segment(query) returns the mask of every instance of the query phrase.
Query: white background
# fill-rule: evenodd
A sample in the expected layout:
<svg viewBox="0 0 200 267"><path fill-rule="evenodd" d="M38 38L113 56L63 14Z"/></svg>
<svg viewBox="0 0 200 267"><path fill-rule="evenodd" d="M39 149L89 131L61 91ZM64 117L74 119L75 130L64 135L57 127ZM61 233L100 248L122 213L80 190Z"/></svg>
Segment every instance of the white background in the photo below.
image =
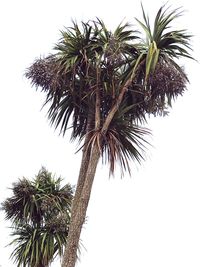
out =
<svg viewBox="0 0 200 267"><path fill-rule="evenodd" d="M121 179L118 172L115 177L109 179L106 167L99 166L94 185L88 212L88 218L83 231L82 242L87 250L82 250L81 260L77 265L83 267L122 267L162 267L200 267L200 184L199 153L200 149L199 110L200 89L199 84L200 68L199 63L186 60L183 62L190 80L187 91L182 98L178 99L168 117L162 118L154 118L149 121L149 127L154 132L151 141L153 147L149 148L147 159L140 167L131 162L133 170L131 179L128 175ZM44 95L32 88L24 76L25 69L40 55L48 55L60 36L59 30L66 26L71 26L71 18L79 21L93 19L97 16L103 19L111 29L115 27L123 20L136 24L134 17L142 18L142 14L139 1L124 0L120 1L75 1L59 0L55 1L45 0L2 0L0 4L0 143L0 174L1 178L0 197L0 203L10 194L8 187L19 178L23 176L31 178L37 173L42 165L50 171L65 178L64 181L75 184L79 168L81 154L75 154L76 144L69 143L69 135L63 138L49 126L44 110L40 111L44 99ZM194 55L199 60L200 42L198 1L193 0L169 1L173 9L182 5L186 13L177 23L176 27L187 28L194 36L193 41ZM0 265L4 267L14 266L9 259L11 248L5 247L10 241L8 225L4 220L4 214L0 212ZM143 4L152 19L160 6L166 2L156 0L152 1L143 0ZM51 265L59 267L59 260Z"/></svg>

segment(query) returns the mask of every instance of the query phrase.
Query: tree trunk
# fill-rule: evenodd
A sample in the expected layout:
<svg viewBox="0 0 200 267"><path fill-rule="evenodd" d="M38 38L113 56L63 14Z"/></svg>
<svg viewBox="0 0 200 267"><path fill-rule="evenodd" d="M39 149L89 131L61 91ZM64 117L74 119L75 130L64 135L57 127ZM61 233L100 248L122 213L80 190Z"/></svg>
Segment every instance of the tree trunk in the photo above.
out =
<svg viewBox="0 0 200 267"><path fill-rule="evenodd" d="M71 213L71 222L73 222L75 221L75 217L79 201L80 201L82 190L83 189L85 180L88 167L89 163L89 154L86 148L87 143L89 140L89 136L87 133L85 138L84 145L83 149L82 154L81 166L80 167L78 180L75 193L72 204ZM69 240L69 235L68 233L68 239L66 240ZM67 246L65 249L65 254L66 252ZM64 260L63 261L64 263Z"/></svg>
<svg viewBox="0 0 200 267"><path fill-rule="evenodd" d="M82 153L82 159L79 174L78 180L76 188L75 194L72 205L71 220L74 215L77 205L79 201L84 184L87 171L89 162L89 154L86 148L87 143L89 140L88 133L87 135L84 143L84 147Z"/></svg>
<svg viewBox="0 0 200 267"><path fill-rule="evenodd" d="M91 193L93 183L97 165L100 157L100 152L97 144L94 144L94 145L91 150L88 166L87 172L84 181L85 179L84 185L82 189L81 195L79 199L78 203L76 203L77 206L73 205L73 209L75 209L75 213L72 210L73 216L71 219L70 227L69 232L66 249L64 255L62 265L62 267L74 267L77 259L77 250L79 242L81 231L83 224L85 221L87 209Z"/></svg>
<svg viewBox="0 0 200 267"><path fill-rule="evenodd" d="M93 117L90 115L91 111L89 111L88 117L88 121L86 130L86 134L83 147L82 154L81 167L80 165L79 175L75 192L75 195L73 199L71 213L71 221L76 211L76 206L77 208L78 204L81 194L84 184L87 171L89 162L90 154L87 149L87 145L90 139L91 124Z"/></svg>

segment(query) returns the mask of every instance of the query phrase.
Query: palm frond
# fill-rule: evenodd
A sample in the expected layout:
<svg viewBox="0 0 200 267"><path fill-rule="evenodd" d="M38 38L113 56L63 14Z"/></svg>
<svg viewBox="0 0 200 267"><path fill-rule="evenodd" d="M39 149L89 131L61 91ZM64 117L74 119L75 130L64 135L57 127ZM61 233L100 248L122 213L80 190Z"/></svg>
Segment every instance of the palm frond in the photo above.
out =
<svg viewBox="0 0 200 267"><path fill-rule="evenodd" d="M108 162L110 166L110 174L114 174L116 163L119 163L123 176L125 171L127 171L131 174L130 160L137 161L139 164L144 158L145 150L147 145L149 145L148 141L144 138L149 135L150 135L150 131L148 129L138 125L132 118L130 115L134 106L135 105L128 106L122 105L119 109L112 121L108 130L105 136L102 136L102 158L103 162Z"/></svg>
<svg viewBox="0 0 200 267"><path fill-rule="evenodd" d="M146 51L146 68L145 79L147 80L149 74L155 70L156 65L159 61L159 57L168 56L173 60L176 58L184 57L192 59L194 58L190 55L191 49L190 40L192 36L186 32L188 31L182 29L178 30L171 30L171 23L182 15L183 11L179 8L170 11L163 5L158 11L154 21L154 27L152 32L151 30L148 16L145 13L143 7L142 7L144 23L138 20L137 20L145 31L146 36L147 40L147 43L141 47L143 51Z"/></svg>
<svg viewBox="0 0 200 267"><path fill-rule="evenodd" d="M136 161L140 163L144 158L145 142L147 145L147 141L144 140L143 136L149 134L149 131L146 129L132 124L131 126L129 123L125 124L125 119L122 124L116 124L115 122L115 127L110 127L110 128L103 139L103 156L102 160L109 163L110 167L110 174L114 174L116 163L119 163L122 174L123 176L125 171L127 171L131 174L130 160Z"/></svg>
<svg viewBox="0 0 200 267"><path fill-rule="evenodd" d="M142 4L141 5L143 16L143 18L144 22L140 21L139 19L135 18L136 20L140 25L143 29L146 35L146 44L149 45L153 40L152 34L151 30L150 23L148 15L146 15Z"/></svg>
<svg viewBox="0 0 200 267"><path fill-rule="evenodd" d="M17 223L21 221L27 221L32 217L33 219L36 218L36 213L38 217L40 217L40 213L38 212L37 207L35 204L35 199L33 196L35 195L36 191L34 187L29 180L28 180L24 178L20 180L19 181L19 182L13 184L12 191L13 189L13 196L9 198L6 199L2 204L2 208L5 212L6 216L5 218L8 220L12 220L12 221Z"/></svg>
<svg viewBox="0 0 200 267"><path fill-rule="evenodd" d="M128 171L131 175L131 168L128 161L132 160L136 161L140 163L144 158L145 151L146 145L150 145L146 139L145 141L145 136L150 135L150 131L147 129L138 125L136 122L134 123L133 119L130 115L132 111L134 105L128 107L124 105L124 106L120 108L113 119L109 128L107 132L103 135L100 130L96 131L95 130L90 132L90 139L86 145L86 148L89 153L92 147L96 144L100 151L102 158L102 162L110 164L110 174L113 174L117 163L120 165L121 173L123 177L125 171Z"/></svg>
<svg viewBox="0 0 200 267"><path fill-rule="evenodd" d="M61 256L63 255L64 247L66 244L69 227L68 228L69 222L62 219L62 221L54 221L45 225L45 227L38 227L36 228L28 224L22 224L12 228L12 234L10 234L16 238L10 243L16 247L12 253L11 256L17 264L17 266L29 266L33 267L42 265L47 266L50 264L57 255Z"/></svg>
<svg viewBox="0 0 200 267"><path fill-rule="evenodd" d="M182 16L183 12L180 8L175 9L170 12L168 12L168 8L165 8L165 5L158 10L154 23L153 38L153 40L158 43L159 43L165 31L172 27L171 26L170 23L181 16Z"/></svg>

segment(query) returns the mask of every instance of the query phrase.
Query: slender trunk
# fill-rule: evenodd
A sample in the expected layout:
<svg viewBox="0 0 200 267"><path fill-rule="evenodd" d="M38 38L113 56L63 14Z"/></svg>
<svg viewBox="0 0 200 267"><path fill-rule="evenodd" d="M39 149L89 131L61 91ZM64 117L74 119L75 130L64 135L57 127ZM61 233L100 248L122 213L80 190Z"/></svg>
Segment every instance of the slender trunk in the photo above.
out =
<svg viewBox="0 0 200 267"><path fill-rule="evenodd" d="M75 214L77 205L79 201L84 184L87 171L89 162L89 154L86 148L87 143L89 139L89 137L87 133L86 137L83 150L82 153L82 157L81 166L79 171L79 175L77 184L75 194L72 205L71 220L74 215Z"/></svg>
<svg viewBox="0 0 200 267"><path fill-rule="evenodd" d="M82 227L85 220L86 216L87 209L91 193L93 183L97 165L100 157L100 152L97 144L94 144L91 151L88 167L87 172L85 178L84 186L82 189L81 195L79 199L78 205L74 214L73 218L71 218L71 220L68 238L67 242L67 246L64 255L62 265L62 267L74 267L77 259L77 249L79 242Z"/></svg>
<svg viewBox="0 0 200 267"><path fill-rule="evenodd" d="M83 147L81 164L79 172L79 175L76 188L75 194L72 205L71 214L71 221L76 211L76 206L77 208L78 204L81 194L84 184L89 162L89 153L87 147L87 145L90 139L90 135L92 118L89 113L88 115L88 121L86 131L86 136L84 141L84 145Z"/></svg>

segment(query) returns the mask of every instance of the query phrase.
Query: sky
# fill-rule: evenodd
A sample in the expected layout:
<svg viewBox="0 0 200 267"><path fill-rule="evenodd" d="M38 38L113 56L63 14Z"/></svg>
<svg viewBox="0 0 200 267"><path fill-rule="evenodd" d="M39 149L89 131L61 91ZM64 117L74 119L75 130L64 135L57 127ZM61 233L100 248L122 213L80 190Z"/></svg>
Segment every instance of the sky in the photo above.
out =
<svg viewBox="0 0 200 267"><path fill-rule="evenodd" d="M150 119L148 125L153 134L150 141L152 145L148 150L146 161L140 166L132 162L132 176L126 175L122 180L118 171L114 177L109 178L107 168L99 163L87 215L87 221L84 227L81 238L84 247L78 267L100 267L105 266L148 267L177 267L200 266L200 180L199 157L200 146L199 111L199 101L200 97L199 84L200 64L194 61L184 60L183 64L190 80L188 88L183 97L179 98L174 105L168 117ZM136 24L134 17L142 18L140 1L125 0L120 2L102 0L97 2L89 0L82 1L20 0L16 1L7 0L0 3L0 31L1 35L0 50L1 95L0 114L0 157L1 161L0 168L1 181L0 194L0 203L12 193L8 188L20 177L33 178L42 166L64 178L64 182L69 182L75 185L79 169L81 154L75 154L78 144L69 142L69 133L64 138L48 124L45 110L41 110L44 99L44 95L31 86L24 76L25 70L37 57L50 54L54 45L60 37L60 32L64 27L71 26L71 18L79 21L93 19L97 17L101 17L111 29L118 25L122 20ZM174 8L182 6L185 11L184 16L177 22L176 27L185 28L194 35L193 40L194 57L199 60L200 35L199 30L199 12L198 1L192 0L188 1L184 0L176 1L171 0L167 3ZM9 223L4 221L4 214L0 211L0 267L10 267L14 266L9 256L12 249L5 246L11 241ZM142 0L143 4L152 19L158 9L166 1L155 1ZM56 267L60 266L59 261L55 261L51 266Z"/></svg>

